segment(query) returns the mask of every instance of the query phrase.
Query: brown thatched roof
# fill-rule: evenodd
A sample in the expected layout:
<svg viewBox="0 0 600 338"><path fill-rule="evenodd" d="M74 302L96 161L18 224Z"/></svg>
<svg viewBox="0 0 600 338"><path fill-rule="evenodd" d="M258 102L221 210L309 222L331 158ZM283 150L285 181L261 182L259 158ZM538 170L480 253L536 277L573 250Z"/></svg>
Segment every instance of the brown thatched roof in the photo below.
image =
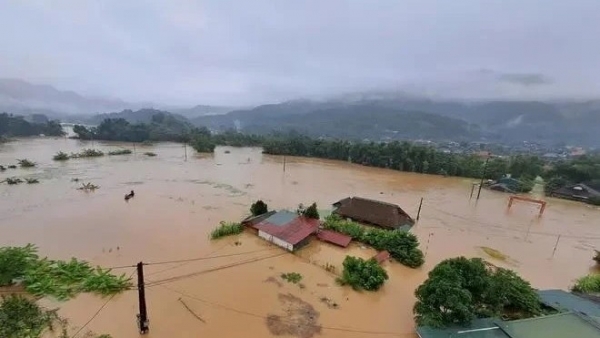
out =
<svg viewBox="0 0 600 338"><path fill-rule="evenodd" d="M386 228L393 229L403 228L407 230L414 224L414 220L403 210L397 205L385 202L357 197L349 197L332 204L336 209L332 212L343 217L352 219L358 222L369 224Z"/></svg>

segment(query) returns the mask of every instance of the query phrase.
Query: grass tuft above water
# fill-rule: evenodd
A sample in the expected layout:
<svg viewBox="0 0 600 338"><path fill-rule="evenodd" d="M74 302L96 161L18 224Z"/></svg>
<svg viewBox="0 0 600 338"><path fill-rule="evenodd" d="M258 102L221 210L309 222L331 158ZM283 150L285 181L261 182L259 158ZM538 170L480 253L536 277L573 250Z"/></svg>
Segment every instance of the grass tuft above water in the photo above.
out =
<svg viewBox="0 0 600 338"><path fill-rule="evenodd" d="M146 152L143 154L149 157L153 157L158 155L157 154L152 152Z"/></svg>
<svg viewBox="0 0 600 338"><path fill-rule="evenodd" d="M22 168L26 168L35 167L36 165L37 164L27 159L20 159L19 158L18 163Z"/></svg>
<svg viewBox="0 0 600 338"><path fill-rule="evenodd" d="M211 239L216 239L221 238L227 236L238 234L244 231L244 226L239 223L230 222L226 222L222 221L219 226L212 231L210 235Z"/></svg>
<svg viewBox="0 0 600 338"><path fill-rule="evenodd" d="M300 282L302 280L303 276L299 273L295 272L290 272L292 273L285 273L281 274L281 278L291 283L296 284Z"/></svg>
<svg viewBox="0 0 600 338"><path fill-rule="evenodd" d="M121 149L119 150L109 151L108 154L110 156L119 155L123 155L132 154L132 151L128 149Z"/></svg>
<svg viewBox="0 0 600 338"><path fill-rule="evenodd" d="M68 154L61 151L60 151L53 156L53 160L58 161L65 161L70 159L70 157Z"/></svg>
<svg viewBox="0 0 600 338"><path fill-rule="evenodd" d="M105 155L102 151L95 149L84 149L84 150L78 153L74 153L69 157L74 158L82 158L97 157L101 157Z"/></svg>

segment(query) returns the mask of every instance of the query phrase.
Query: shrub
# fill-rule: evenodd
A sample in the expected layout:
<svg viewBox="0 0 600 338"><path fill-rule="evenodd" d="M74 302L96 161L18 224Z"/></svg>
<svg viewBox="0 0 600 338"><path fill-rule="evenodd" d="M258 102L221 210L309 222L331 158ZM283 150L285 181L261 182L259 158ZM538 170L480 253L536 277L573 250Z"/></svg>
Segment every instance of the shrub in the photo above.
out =
<svg viewBox="0 0 600 338"><path fill-rule="evenodd" d="M104 153L102 151L94 149L84 149L84 150L78 153L74 154L71 155L71 158L82 158L95 157L99 157L104 156Z"/></svg>
<svg viewBox="0 0 600 338"><path fill-rule="evenodd" d="M29 269L38 258L36 246L29 244L24 247L0 247L0 286L9 286L13 284L14 280L23 278L25 271Z"/></svg>
<svg viewBox="0 0 600 338"><path fill-rule="evenodd" d="M324 228L345 234L356 240L369 245L378 250L387 250L394 259L403 264L409 267L415 268L421 266L424 262L424 256L421 250L418 248L419 244L417 237L413 234L405 231L397 230L387 230L372 228L367 228L355 222L342 220L339 216L332 214L325 219Z"/></svg>
<svg viewBox="0 0 600 338"><path fill-rule="evenodd" d="M374 259L366 260L360 258L349 256L346 257L343 263L343 269L342 276L337 280L343 285L350 285L356 290L362 289L370 291L375 291L381 288L381 287L389 277L387 273Z"/></svg>
<svg viewBox="0 0 600 338"><path fill-rule="evenodd" d="M281 278L291 283L297 284L298 283L302 280L302 275L298 273L294 272L290 272L292 273L285 273L281 275Z"/></svg>
<svg viewBox="0 0 600 338"><path fill-rule="evenodd" d="M519 319L538 315L542 313L540 298L529 283L521 278L513 271L501 268L493 269L489 268L482 259L476 258L468 259L463 256L445 260L440 263L430 272L426 281L418 287L415 293L417 301L413 309L417 325L424 326L443 327L456 324L463 325L467 324L473 319L479 317L502 317L506 319Z"/></svg>
<svg viewBox="0 0 600 338"><path fill-rule="evenodd" d="M4 171L7 169L2 165L0 165L0 171Z"/></svg>
<svg viewBox="0 0 600 338"><path fill-rule="evenodd" d="M132 152L131 150L127 149L122 149L118 150L110 151L108 153L109 156L118 155L124 155L131 154Z"/></svg>
<svg viewBox="0 0 600 338"><path fill-rule="evenodd" d="M144 155L151 157L157 156L157 154L152 152L145 152Z"/></svg>
<svg viewBox="0 0 600 338"><path fill-rule="evenodd" d="M56 311L51 311L44 309L33 301L23 296L16 295L12 295L7 297L3 297L0 306L0 337L7 338L20 338L24 337L33 338L39 338L48 330L52 330L54 325L59 319Z"/></svg>
<svg viewBox="0 0 600 338"><path fill-rule="evenodd" d="M13 178L7 178L6 177L5 182L10 185L14 185L18 184L23 183L23 180L19 178L11 177Z"/></svg>
<svg viewBox="0 0 600 338"><path fill-rule="evenodd" d="M268 212L268 205L261 200L259 200L254 203L251 206L250 210L253 216L256 216L264 214Z"/></svg>
<svg viewBox="0 0 600 338"><path fill-rule="evenodd" d="M320 217L317 207L316 203L314 203L307 208L302 204L299 204L298 208L296 211L297 214L308 218L319 219Z"/></svg>
<svg viewBox="0 0 600 338"><path fill-rule="evenodd" d="M572 288L572 291L584 293L595 293L600 292L600 274L590 274L585 276L578 279L575 284Z"/></svg>
<svg viewBox="0 0 600 338"><path fill-rule="evenodd" d="M19 159L18 162L19 165L23 168L35 167L36 165L35 163L27 159Z"/></svg>
<svg viewBox="0 0 600 338"><path fill-rule="evenodd" d="M221 223L220 221L220 226L213 230L210 235L211 239L216 239L227 236L238 234L244 231L244 226L239 223L231 223L222 221Z"/></svg>
<svg viewBox="0 0 600 338"><path fill-rule="evenodd" d="M34 178L27 178L26 180L27 184L35 184L39 183L39 180Z"/></svg>
<svg viewBox="0 0 600 338"><path fill-rule="evenodd" d="M70 158L68 154L61 151L58 152L58 153L53 156L53 160L58 161L65 161L70 159L68 158Z"/></svg>

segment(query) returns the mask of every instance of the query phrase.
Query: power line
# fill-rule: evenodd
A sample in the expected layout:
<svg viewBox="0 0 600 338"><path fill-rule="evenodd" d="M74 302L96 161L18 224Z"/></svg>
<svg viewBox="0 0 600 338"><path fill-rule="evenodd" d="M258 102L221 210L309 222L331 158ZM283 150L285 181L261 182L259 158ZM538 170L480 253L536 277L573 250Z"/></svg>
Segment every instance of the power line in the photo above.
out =
<svg viewBox="0 0 600 338"><path fill-rule="evenodd" d="M184 275L163 279L164 280L151 281L145 286L149 287L147 288L155 286L178 281L187 278L189 278L208 273L222 270L226 269L256 262L288 254L285 251L284 253L251 259L235 263L220 266L213 268L192 273Z"/></svg>
<svg viewBox="0 0 600 338"><path fill-rule="evenodd" d="M219 303L209 301L183 292L164 285L159 285L171 291L179 294L182 296L199 301L212 306L221 308L230 311L249 316L262 319L267 319L266 316L257 314L250 312L233 308ZM345 332L366 334L377 335L400 336L414 336L414 333L387 332L381 331L375 331L356 329L317 325L306 324L307 326L329 330ZM297 323L281 319L284 321L294 325L298 325Z"/></svg>
<svg viewBox="0 0 600 338"><path fill-rule="evenodd" d="M174 266L170 267L157 271L150 273L147 274L147 277L148 276L161 273L167 271L171 270L176 269L185 265L189 264L189 262L187 262ZM217 252L218 252L228 246L230 245L226 244L208 253L205 257L210 257Z"/></svg>
<svg viewBox="0 0 600 338"><path fill-rule="evenodd" d="M265 249L249 251L229 254L217 256L205 256L197 258L177 260L157 262L144 263L144 265L157 265L168 264L188 262L198 261L205 260L227 257L243 255L258 252L274 250L273 248L268 248L270 249Z"/></svg>
<svg viewBox="0 0 600 338"><path fill-rule="evenodd" d="M116 295L117 294L113 294L103 304L87 322L73 335L73 338L77 337L77 335L93 321L108 304ZM129 279L130 279L136 271L135 270L130 274Z"/></svg>

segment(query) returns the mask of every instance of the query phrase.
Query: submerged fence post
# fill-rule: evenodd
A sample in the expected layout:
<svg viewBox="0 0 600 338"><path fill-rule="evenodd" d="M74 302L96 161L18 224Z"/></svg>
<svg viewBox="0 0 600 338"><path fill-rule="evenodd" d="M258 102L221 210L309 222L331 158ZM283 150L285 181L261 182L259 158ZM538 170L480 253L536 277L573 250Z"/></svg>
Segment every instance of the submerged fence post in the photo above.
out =
<svg viewBox="0 0 600 338"><path fill-rule="evenodd" d="M286 157L284 154L283 159L283 172L287 171L286 170Z"/></svg>
<svg viewBox="0 0 600 338"><path fill-rule="evenodd" d="M137 316L138 326L140 334L146 334L149 330L149 323L147 313L145 294L144 278L143 271L143 263L139 262L137 265L138 285L139 309L139 313Z"/></svg>
<svg viewBox="0 0 600 338"><path fill-rule="evenodd" d="M479 200L481 191L484 182L485 174L486 176L487 167L489 159L489 155L486 159L484 166L483 172L482 174L480 183L477 196L477 200Z"/></svg>
<svg viewBox="0 0 600 338"><path fill-rule="evenodd" d="M184 158L186 162L187 160L187 143L184 143Z"/></svg>
<svg viewBox="0 0 600 338"><path fill-rule="evenodd" d="M552 258L553 258L557 249L558 244L561 237L560 233L557 238L557 240L554 248L552 254Z"/></svg>
<svg viewBox="0 0 600 338"><path fill-rule="evenodd" d="M418 221L420 218L421 209L422 209L423 198L421 198L419 206L417 215L416 220Z"/></svg>

